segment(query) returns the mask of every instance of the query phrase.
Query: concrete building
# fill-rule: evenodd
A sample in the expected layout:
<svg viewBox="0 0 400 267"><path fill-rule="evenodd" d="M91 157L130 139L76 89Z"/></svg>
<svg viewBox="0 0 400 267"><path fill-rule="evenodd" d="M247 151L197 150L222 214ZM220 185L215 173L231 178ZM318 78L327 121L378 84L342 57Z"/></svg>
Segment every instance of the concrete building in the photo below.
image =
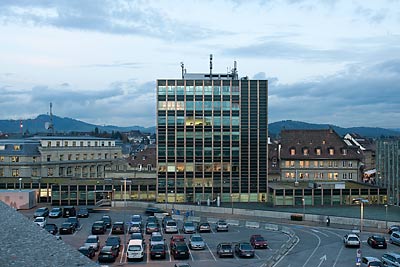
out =
<svg viewBox="0 0 400 267"><path fill-rule="evenodd" d="M388 204L400 205L400 138L395 140L378 140L376 144L376 167L377 183L379 186L387 188L388 200Z"/></svg>
<svg viewBox="0 0 400 267"><path fill-rule="evenodd" d="M157 79L157 201L176 202L194 202L214 200L219 197L221 201L248 202L266 201L267 196L268 181L267 177L268 167L268 118L267 113L268 101L268 80L258 80L238 79L235 71L231 74L191 74L183 72L182 79Z"/></svg>

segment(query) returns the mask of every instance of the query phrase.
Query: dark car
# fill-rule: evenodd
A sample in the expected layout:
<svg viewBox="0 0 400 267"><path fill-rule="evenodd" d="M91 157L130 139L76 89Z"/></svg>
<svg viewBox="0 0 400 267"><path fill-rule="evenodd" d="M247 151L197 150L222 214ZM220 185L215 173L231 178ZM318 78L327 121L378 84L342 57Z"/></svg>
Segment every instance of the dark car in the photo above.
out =
<svg viewBox="0 0 400 267"><path fill-rule="evenodd" d="M52 218L58 218L62 216L62 209L58 207L55 207L54 209L53 207L49 213L49 217Z"/></svg>
<svg viewBox="0 0 400 267"><path fill-rule="evenodd" d="M89 246L82 246L77 250L87 257L91 259L95 256L95 251L93 247Z"/></svg>
<svg viewBox="0 0 400 267"><path fill-rule="evenodd" d="M35 211L33 216L34 218L39 217L47 217L49 214L49 209L46 207L43 207L39 208Z"/></svg>
<svg viewBox="0 0 400 267"><path fill-rule="evenodd" d="M76 210L74 206L65 206L63 209L63 217L66 218L74 216L76 216Z"/></svg>
<svg viewBox="0 0 400 267"><path fill-rule="evenodd" d="M106 241L105 245L108 246L113 246L117 248L119 253L120 248L121 240L119 236L109 236Z"/></svg>
<svg viewBox="0 0 400 267"><path fill-rule="evenodd" d="M188 259L190 255L188 246L187 245L185 242L179 242L181 241L173 243L173 244L170 249L171 249L171 254L174 258L175 259Z"/></svg>
<svg viewBox="0 0 400 267"><path fill-rule="evenodd" d="M385 237L378 235L373 235L368 238L367 242L371 247L376 248L381 248L386 249L387 247L387 243L385 239Z"/></svg>
<svg viewBox="0 0 400 267"><path fill-rule="evenodd" d="M211 227L209 223L207 222L202 222L204 223L200 223L198 226L198 231L199 233L204 232L211 232Z"/></svg>
<svg viewBox="0 0 400 267"><path fill-rule="evenodd" d="M217 254L220 258L223 257L234 257L234 253L233 250L232 245L233 244L224 242L225 243L219 243L217 246Z"/></svg>
<svg viewBox="0 0 400 267"><path fill-rule="evenodd" d="M58 227L54 224L46 224L44 227L44 229L48 231L51 234L56 235L58 232Z"/></svg>
<svg viewBox="0 0 400 267"><path fill-rule="evenodd" d="M108 215L103 215L101 219L101 220L105 222L106 227L109 228L111 227L112 223L111 217Z"/></svg>
<svg viewBox="0 0 400 267"><path fill-rule="evenodd" d="M92 234L104 234L106 231L106 226L104 222L105 221L97 221L93 223L92 228L91 230Z"/></svg>
<svg viewBox="0 0 400 267"><path fill-rule="evenodd" d="M59 233L62 234L73 234L75 232L75 228L73 223L69 222L64 222L59 229Z"/></svg>
<svg viewBox="0 0 400 267"><path fill-rule="evenodd" d="M388 230L388 234L392 234L392 232L395 232L400 231L400 225L393 225L391 226L390 226Z"/></svg>
<svg viewBox="0 0 400 267"><path fill-rule="evenodd" d="M80 223L78 218L76 217L70 217L65 221L73 223L75 227L75 229L78 229L80 227Z"/></svg>
<svg viewBox="0 0 400 267"><path fill-rule="evenodd" d="M98 261L101 262L114 262L116 259L118 255L118 249L113 246L104 246L99 253L98 257Z"/></svg>
<svg viewBox="0 0 400 267"><path fill-rule="evenodd" d="M146 234L150 234L154 232L159 232L160 230L160 226L157 224L159 223L149 222L146 225Z"/></svg>
<svg viewBox="0 0 400 267"><path fill-rule="evenodd" d="M89 210L86 208L80 208L77 213L77 217L82 218L88 218L89 216Z"/></svg>
<svg viewBox="0 0 400 267"><path fill-rule="evenodd" d="M159 259L157 258L165 259L166 257L166 246L163 244L155 244L157 245L152 245L150 249L150 255L151 259Z"/></svg>
<svg viewBox="0 0 400 267"><path fill-rule="evenodd" d="M235 252L237 256L242 257L254 257L255 254L254 249L250 243L246 242L240 242L235 245Z"/></svg>
<svg viewBox="0 0 400 267"><path fill-rule="evenodd" d="M112 234L124 234L125 232L125 226L124 222L115 222L112 227Z"/></svg>
<svg viewBox="0 0 400 267"><path fill-rule="evenodd" d="M267 242L264 238L264 237L258 234L257 234L250 236L250 242L251 244L255 249L260 248L266 248L268 247L268 243Z"/></svg>
<svg viewBox="0 0 400 267"><path fill-rule="evenodd" d="M170 247L172 247L174 243L179 242L185 242L185 237L182 235L172 235L170 239Z"/></svg>

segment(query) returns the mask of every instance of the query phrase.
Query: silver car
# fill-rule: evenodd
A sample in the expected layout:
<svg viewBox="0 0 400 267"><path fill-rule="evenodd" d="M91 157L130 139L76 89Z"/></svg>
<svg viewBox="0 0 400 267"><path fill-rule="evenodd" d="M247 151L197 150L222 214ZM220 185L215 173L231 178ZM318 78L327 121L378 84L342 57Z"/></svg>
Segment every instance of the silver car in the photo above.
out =
<svg viewBox="0 0 400 267"><path fill-rule="evenodd" d="M190 236L189 243L189 247L192 249L204 249L205 247L205 243L201 235L199 234L194 234Z"/></svg>
<svg viewBox="0 0 400 267"><path fill-rule="evenodd" d="M150 247L154 245L160 244L165 245L165 240L161 233L159 232L153 232L150 239Z"/></svg>
<svg viewBox="0 0 400 267"><path fill-rule="evenodd" d="M196 227L194 223L190 221L185 221L187 222L184 222L183 226L182 231L187 234L187 233L191 233L192 234L196 232Z"/></svg>
<svg viewBox="0 0 400 267"><path fill-rule="evenodd" d="M399 267L400 265L400 254L395 253L391 252L387 253L384 253L381 259L382 259L382 263L386 266L395 266Z"/></svg>
<svg viewBox="0 0 400 267"><path fill-rule="evenodd" d="M400 245L400 232L396 231L392 232L392 233L389 239L389 242L395 244Z"/></svg>
<svg viewBox="0 0 400 267"><path fill-rule="evenodd" d="M92 247L95 251L98 251L100 247L100 243L99 238L97 235L89 235L86 240L84 244L84 246L88 247Z"/></svg>
<svg viewBox="0 0 400 267"><path fill-rule="evenodd" d="M216 224L216 227L215 228L217 232L220 231L228 231L229 227L227 222L224 220L218 220Z"/></svg>

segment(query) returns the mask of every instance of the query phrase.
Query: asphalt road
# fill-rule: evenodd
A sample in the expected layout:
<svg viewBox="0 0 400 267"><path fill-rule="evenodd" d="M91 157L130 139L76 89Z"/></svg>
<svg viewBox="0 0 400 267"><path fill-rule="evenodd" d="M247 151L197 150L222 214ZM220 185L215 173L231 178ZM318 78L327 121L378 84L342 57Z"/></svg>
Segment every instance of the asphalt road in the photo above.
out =
<svg viewBox="0 0 400 267"><path fill-rule="evenodd" d="M217 232L213 229L211 233L201 233L207 245L204 250L196 251L191 250L190 257L187 261L193 267L208 267L212 266L225 267L254 267L261 266L271 258L290 237L282 233L264 230L265 218L260 218L260 229L245 228L246 221L256 221L257 217L249 218L241 217L239 226L230 226L229 232ZM297 242L273 267L343 267L356 266L356 260L357 248L346 248L343 243L343 236L351 231L320 225L304 225L298 224L283 224L296 232ZM248 241L251 234L261 234L269 241L269 249L256 251L255 257L251 259L233 258L218 258L216 251L217 244L221 242L227 242ZM97 213L91 213L89 218L81 218L81 229L72 235L62 235L63 241L77 249L85 242L87 236L91 234L91 226L93 222L100 219L102 215L106 214L110 215L113 221L129 221L131 214L143 214L143 210L136 210L130 209L125 212L121 209L113 208L108 211ZM115 263L107 264L111 266L146 266L153 267L173 266L177 262L183 262L168 255L165 260L151 260L149 256L149 246L146 246L146 254L143 261L127 262L124 245ZM361 250L362 256L373 256L379 258L387 251L399 252L399 246L388 244L388 249L373 249L367 243L367 238L374 232L363 232L360 236L362 241ZM109 229L106 234L100 236L101 247L111 233ZM48 219L50 223L56 223L59 227L65 219L60 218L56 219ZM123 244L129 241L129 235L120 235ZM31 218L35 209L28 211L20 211ZM168 243L171 235L167 234L164 236ZM202 217L202 221L207 221L207 217ZM218 219L218 213L212 216ZM146 244L150 236L146 235ZM179 229L183 225L179 221ZM190 235L185 235L187 241ZM384 234L388 241L389 236ZM93 261L97 260L97 254Z"/></svg>

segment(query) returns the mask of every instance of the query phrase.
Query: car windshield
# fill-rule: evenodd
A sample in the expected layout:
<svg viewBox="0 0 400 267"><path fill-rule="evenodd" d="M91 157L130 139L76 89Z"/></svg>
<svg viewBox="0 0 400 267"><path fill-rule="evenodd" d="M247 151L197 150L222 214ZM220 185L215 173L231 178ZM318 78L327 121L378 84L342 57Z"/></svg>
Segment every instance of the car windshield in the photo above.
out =
<svg viewBox="0 0 400 267"><path fill-rule="evenodd" d="M260 236L254 238L256 239L254 240L259 241L264 241L264 238Z"/></svg>
<svg viewBox="0 0 400 267"><path fill-rule="evenodd" d="M222 245L221 248L225 250L231 249L231 245L225 244L227 245Z"/></svg>
<svg viewBox="0 0 400 267"><path fill-rule="evenodd" d="M96 222L92 225L95 226L103 226L103 223L101 222Z"/></svg>
<svg viewBox="0 0 400 267"><path fill-rule="evenodd" d="M358 241L358 238L356 237L349 237L348 240L351 241Z"/></svg>
<svg viewBox="0 0 400 267"><path fill-rule="evenodd" d="M152 241L162 241L163 239L163 237L161 236L153 236L152 239Z"/></svg>
<svg viewBox="0 0 400 267"><path fill-rule="evenodd" d="M153 245L152 248L152 250L164 250L164 245L160 244L156 244L158 245Z"/></svg>
<svg viewBox="0 0 400 267"><path fill-rule="evenodd" d="M128 250L131 251L140 251L141 250L141 246L139 245L133 245L129 246Z"/></svg>
<svg viewBox="0 0 400 267"><path fill-rule="evenodd" d="M176 226L176 222L174 221L169 221L165 224L168 226Z"/></svg>
<svg viewBox="0 0 400 267"><path fill-rule="evenodd" d="M203 241L202 237L198 236L194 236L193 238L192 236L192 241L199 242Z"/></svg>
<svg viewBox="0 0 400 267"><path fill-rule="evenodd" d="M178 244L177 246L177 250L184 251L188 250L188 249L186 245L187 244Z"/></svg>
<svg viewBox="0 0 400 267"><path fill-rule="evenodd" d="M249 244L241 244L241 249L244 250L252 250L252 246Z"/></svg>
<svg viewBox="0 0 400 267"><path fill-rule="evenodd" d="M54 212L58 212L62 210L59 208L54 208L50 211Z"/></svg>
<svg viewBox="0 0 400 267"><path fill-rule="evenodd" d="M62 227L70 227L71 224L69 223L64 223L63 222Z"/></svg>
<svg viewBox="0 0 400 267"><path fill-rule="evenodd" d="M55 229L55 225L49 224L48 223L45 227L45 229Z"/></svg>
<svg viewBox="0 0 400 267"><path fill-rule="evenodd" d="M43 212L47 209L45 208L40 208L36 211L39 212Z"/></svg>
<svg viewBox="0 0 400 267"><path fill-rule="evenodd" d="M380 262L378 262L374 261L376 262L371 262L370 261L369 266L372 266L383 267L383 264Z"/></svg>
<svg viewBox="0 0 400 267"><path fill-rule="evenodd" d="M86 243L97 243L97 238L88 238L86 241Z"/></svg>
<svg viewBox="0 0 400 267"><path fill-rule="evenodd" d="M192 227L195 225L193 223L189 222L188 222L183 225L186 227Z"/></svg>
<svg viewBox="0 0 400 267"><path fill-rule="evenodd" d="M377 241L381 242L385 241L385 238L380 236L376 236L373 238Z"/></svg>
<svg viewBox="0 0 400 267"><path fill-rule="evenodd" d="M41 218L39 217L34 220L37 222L43 222L44 220L44 218Z"/></svg>

